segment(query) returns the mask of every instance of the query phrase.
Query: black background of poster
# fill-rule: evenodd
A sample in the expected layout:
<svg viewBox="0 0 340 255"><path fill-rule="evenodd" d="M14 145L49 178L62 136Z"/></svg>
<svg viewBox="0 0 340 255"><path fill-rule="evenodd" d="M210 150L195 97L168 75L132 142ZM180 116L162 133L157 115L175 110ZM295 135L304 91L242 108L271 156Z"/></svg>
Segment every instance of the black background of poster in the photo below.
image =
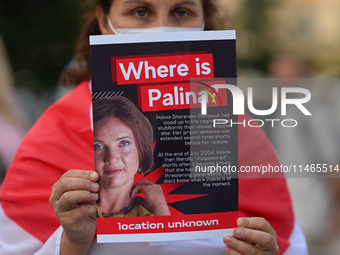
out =
<svg viewBox="0 0 340 255"><path fill-rule="evenodd" d="M236 78L236 53L235 49L236 45L235 40L206 40L208 41L173 42L169 42L122 44L91 45L91 66L92 88L92 95L97 92L114 91L129 99L138 106L137 85L118 85L112 82L111 57L130 56L167 53L171 54L176 53L205 52L213 54L214 74L216 78ZM213 187L208 188L202 186L202 183L195 183L189 182L172 191L170 194L210 194L210 195L182 201L171 203L168 205L185 214L193 214L225 212L238 210L238 179L231 179L231 186ZM163 151L174 152L186 150L190 151L190 146L185 146L182 141L178 142L174 141L165 142L165 141L156 145L154 153L154 170L164 163L163 159L157 157L159 151ZM162 121L155 120L155 114L165 114L170 115L175 112L178 115L190 115L190 109L182 109L180 110L174 110L154 112L143 112L153 126L154 134L154 140L158 140L161 131L157 130ZM229 149L233 151L238 151L237 134L237 126L231 129L234 135L231 141L232 145ZM228 92L228 107L223 107L227 111L231 113L232 98ZM238 167L238 153L234 153L232 163ZM209 113L221 111L221 107L209 108ZM158 184L163 184L164 176L157 181ZM232 121L236 122L237 118L234 116ZM97 100L93 97L93 101Z"/></svg>

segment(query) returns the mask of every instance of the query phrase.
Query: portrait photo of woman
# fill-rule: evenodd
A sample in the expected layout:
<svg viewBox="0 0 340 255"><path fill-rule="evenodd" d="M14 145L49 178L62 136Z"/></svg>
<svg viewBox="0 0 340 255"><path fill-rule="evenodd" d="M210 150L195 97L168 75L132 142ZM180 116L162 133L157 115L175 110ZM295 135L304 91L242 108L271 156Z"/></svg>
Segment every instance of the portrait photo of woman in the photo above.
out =
<svg viewBox="0 0 340 255"><path fill-rule="evenodd" d="M99 179L98 183L100 187L96 210L98 218L113 217L161 216L170 214L161 186L145 179L140 180L134 184L134 180L135 174L146 174L152 170L153 162L153 131L150 123L147 118L143 115L131 101L124 97L119 96L112 98L103 98L98 100L93 103L93 122L94 142L95 170L99 175ZM144 194L145 199L140 196L135 196L139 193Z"/></svg>

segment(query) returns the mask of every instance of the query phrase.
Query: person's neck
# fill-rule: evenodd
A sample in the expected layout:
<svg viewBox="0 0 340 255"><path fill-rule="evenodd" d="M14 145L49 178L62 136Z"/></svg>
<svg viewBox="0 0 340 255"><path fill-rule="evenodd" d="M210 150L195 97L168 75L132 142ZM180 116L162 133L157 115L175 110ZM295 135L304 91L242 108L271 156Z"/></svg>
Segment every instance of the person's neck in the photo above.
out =
<svg viewBox="0 0 340 255"><path fill-rule="evenodd" d="M132 200L130 196L131 189L130 185L127 187L113 188L109 189L101 188L99 192L99 200L97 204L97 205L102 213L103 212L107 214L110 214L114 212L118 212L124 208L124 207L128 207L131 204Z"/></svg>

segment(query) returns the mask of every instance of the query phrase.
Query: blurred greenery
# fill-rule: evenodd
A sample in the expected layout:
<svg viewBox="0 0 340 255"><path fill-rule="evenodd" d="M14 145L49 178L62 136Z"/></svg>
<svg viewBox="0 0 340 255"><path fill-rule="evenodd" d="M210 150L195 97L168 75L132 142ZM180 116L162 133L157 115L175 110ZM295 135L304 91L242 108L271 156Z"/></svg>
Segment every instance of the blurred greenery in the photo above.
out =
<svg viewBox="0 0 340 255"><path fill-rule="evenodd" d="M32 90L38 94L55 87L62 71L71 59L73 55L74 48L79 32L79 23L82 9L80 7L84 0L61 0L57 1L47 0L32 0L28 1L22 0L12 1L0 0L0 34L4 39L8 52L9 57L15 76L15 85L19 87L24 87ZM267 28L270 22L267 15L273 5L273 0L244 0L242 11L242 15L237 20L237 25L241 26L241 30L243 34L247 35L251 49L244 55L238 53L238 65L244 67L248 66L263 71L266 69L268 62L273 54L273 45ZM234 26L229 29L235 29Z"/></svg>
<svg viewBox="0 0 340 255"><path fill-rule="evenodd" d="M82 11L81 6L85 0L61 0L57 1L47 0L32 0L28 1L22 0L12 1L0 0L0 35L4 40L15 76L15 85L29 89L39 94L56 86L61 73L73 56L74 48L79 32ZM299 55L313 63L319 70L330 69L332 73L338 73L339 54L332 53L338 44L332 47L326 47L318 41L320 33L319 29L314 31L315 37L302 36L307 27L312 25L308 22L298 23L292 27L285 27L282 21L273 16L289 17L293 23L303 20L320 21L313 17L319 12L314 13L309 10L303 16L300 12L284 14L284 10L291 12L289 8L287 9L282 8L286 2L282 0L242 0L238 12L228 20L226 25L227 29L237 29L237 46L238 66L243 70L250 69L265 73L272 58L282 51L287 51ZM298 34L291 32L300 27ZM286 5L293 5L294 1L292 1ZM294 36L294 41L288 39ZM226 2L227 8L231 3ZM307 16L306 20L300 17ZM319 27L325 25L321 22ZM275 32L281 30L281 34ZM332 49L328 51L324 49Z"/></svg>
<svg viewBox="0 0 340 255"><path fill-rule="evenodd" d="M277 49L273 39L271 36L270 28L271 24L270 23L269 14L272 8L277 6L280 4L280 0L278 1L266 0L244 0L240 13L242 13L242 17L237 21L239 26L241 26L240 30L243 34L247 35L249 43L251 49L247 53L246 55L239 54L238 61L238 65L244 67L250 67L257 70L262 71L267 71L267 67L273 55L276 53Z"/></svg>
<svg viewBox="0 0 340 255"><path fill-rule="evenodd" d="M15 85L21 87L25 87L34 91L39 94L44 91L55 87L62 70L66 66L73 56L74 48L79 32L79 24L81 12L80 4L84 1L78 0L60 0L56 1L48 0L18 0L14 1L0 0L0 33L5 43L15 79Z"/></svg>

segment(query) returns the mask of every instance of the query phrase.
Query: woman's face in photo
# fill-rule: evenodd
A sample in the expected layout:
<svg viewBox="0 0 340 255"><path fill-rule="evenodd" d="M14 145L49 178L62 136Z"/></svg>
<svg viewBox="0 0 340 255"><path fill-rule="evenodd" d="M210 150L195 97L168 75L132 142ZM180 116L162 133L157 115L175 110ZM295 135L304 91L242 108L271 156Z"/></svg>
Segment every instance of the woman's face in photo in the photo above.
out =
<svg viewBox="0 0 340 255"><path fill-rule="evenodd" d="M140 28L163 27L202 27L204 24L204 18L202 0L113 0L108 16L115 28ZM112 31L108 25L109 24L104 24L104 29L103 34L112 34Z"/></svg>
<svg viewBox="0 0 340 255"><path fill-rule="evenodd" d="M130 189L134 181L134 176L138 169L139 165L139 155L133 132L133 131L120 120L116 118L111 117L98 125L94 130L94 141L95 163L95 171L100 175L99 183L101 187L110 188L118 188L126 185Z"/></svg>

